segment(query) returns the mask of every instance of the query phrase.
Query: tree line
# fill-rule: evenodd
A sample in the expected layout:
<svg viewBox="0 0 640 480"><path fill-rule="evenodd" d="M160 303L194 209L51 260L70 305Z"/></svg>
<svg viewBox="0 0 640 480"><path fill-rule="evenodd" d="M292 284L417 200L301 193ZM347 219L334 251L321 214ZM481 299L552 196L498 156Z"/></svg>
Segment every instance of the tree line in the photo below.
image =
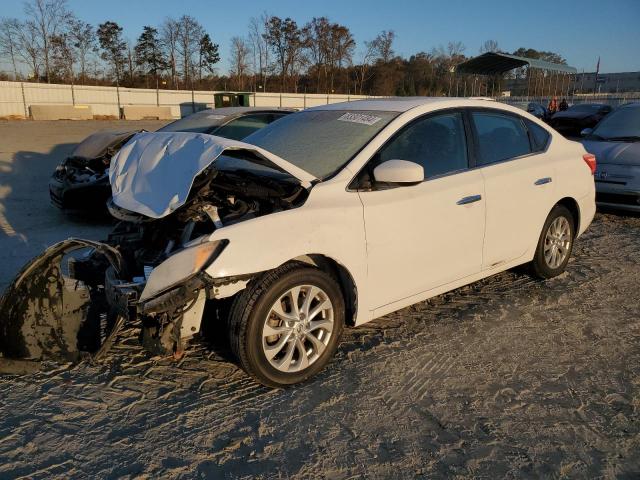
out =
<svg viewBox="0 0 640 480"><path fill-rule="evenodd" d="M126 37L121 26L110 20L95 26L80 20L69 8L66 0L26 0L24 4L24 19L0 18L0 57L11 69L1 74L4 79L153 88L226 90L387 95L466 95L489 92L489 82L500 85L504 77L485 79L454 77L453 67L466 59L464 44L456 41L404 58L394 52L395 31L387 30L364 42L359 50L350 28L324 17L315 17L300 26L293 18L282 18L265 13L250 19L246 35L232 37L229 47L228 72L221 71L219 46L208 31L191 15L165 19L160 25L145 25L134 42ZM512 53L559 63L567 63L559 54L521 48ZM500 51L497 41L489 40L482 44L479 52ZM523 76L525 71L515 71L512 76Z"/></svg>

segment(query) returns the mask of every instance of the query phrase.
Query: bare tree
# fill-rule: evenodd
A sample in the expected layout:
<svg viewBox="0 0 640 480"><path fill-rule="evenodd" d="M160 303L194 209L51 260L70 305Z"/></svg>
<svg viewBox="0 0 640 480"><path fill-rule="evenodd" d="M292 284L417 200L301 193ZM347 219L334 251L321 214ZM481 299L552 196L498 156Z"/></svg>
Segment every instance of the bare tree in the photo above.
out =
<svg viewBox="0 0 640 480"><path fill-rule="evenodd" d="M480 54L491 52L499 52L499 48L498 43L496 40L489 39L491 40L487 40L481 45L480 50L479 49Z"/></svg>
<svg viewBox="0 0 640 480"><path fill-rule="evenodd" d="M160 38L161 44L164 50L164 55L167 61L171 74L171 83L173 88L177 88L177 63L178 23L175 19L167 18L160 27Z"/></svg>
<svg viewBox="0 0 640 480"><path fill-rule="evenodd" d="M41 54L40 44L38 42L38 33L35 27L32 23L21 23L18 40L18 54L29 66L32 78L39 80L41 63L40 64Z"/></svg>
<svg viewBox="0 0 640 480"><path fill-rule="evenodd" d="M130 40L126 40L126 54L127 74L129 81L129 83L132 87L134 84L136 73L136 67L138 63L137 55L134 46Z"/></svg>
<svg viewBox="0 0 640 480"><path fill-rule="evenodd" d="M51 39L64 31L70 18L70 13L67 9L66 4L66 0L31 0L25 4L24 10L28 19L27 23L32 30L36 32L36 39L39 44L42 53L44 64L46 81L50 83Z"/></svg>
<svg viewBox="0 0 640 480"><path fill-rule="evenodd" d="M0 54L9 58L13 69L14 76L14 80L18 80L18 69L17 65L19 53L19 48L21 24L16 18L2 18L0 21Z"/></svg>
<svg viewBox="0 0 640 480"><path fill-rule="evenodd" d="M270 58L269 46L267 42L267 27L270 18L268 14L264 13L259 17L255 17L251 18L249 26L249 37L253 50L253 72L258 75L260 84L265 91L267 87L267 79L269 72L269 62Z"/></svg>
<svg viewBox="0 0 640 480"><path fill-rule="evenodd" d="M235 36L231 40L230 57L231 69L230 71L231 75L235 77L235 81L236 87L240 90L244 90L244 79L249 70L249 48L246 41L239 37Z"/></svg>
<svg viewBox="0 0 640 480"><path fill-rule="evenodd" d="M453 42L449 42L447 46L447 51L449 58L453 61L460 59L463 55L466 48L462 42L457 41Z"/></svg>
<svg viewBox="0 0 640 480"><path fill-rule="evenodd" d="M373 41L374 49L380 61L384 63L389 63L391 59L396 55L393 49L393 43L396 36L394 31L382 31Z"/></svg>
<svg viewBox="0 0 640 480"><path fill-rule="evenodd" d="M371 65L376 57L376 46L374 40L371 41L365 41L365 48L362 53L358 66L356 68L356 84L357 90L361 96L363 92L364 85L372 76L371 69Z"/></svg>
<svg viewBox="0 0 640 480"><path fill-rule="evenodd" d="M200 41L205 34L204 30L194 17L187 15L183 15L177 22L177 51L180 57L182 64L182 75L185 86L192 85L192 81L193 71L195 66L194 57L200 50Z"/></svg>

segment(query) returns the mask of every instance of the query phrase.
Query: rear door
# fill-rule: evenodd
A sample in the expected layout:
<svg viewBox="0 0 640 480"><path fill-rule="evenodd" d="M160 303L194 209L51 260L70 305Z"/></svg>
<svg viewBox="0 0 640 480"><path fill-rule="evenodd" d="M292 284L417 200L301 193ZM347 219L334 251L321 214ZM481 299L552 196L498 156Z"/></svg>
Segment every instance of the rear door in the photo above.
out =
<svg viewBox="0 0 640 480"><path fill-rule="evenodd" d="M486 221L482 269L489 269L519 258L538 240L541 227L554 202L555 194L554 175L555 171L553 158L546 151L551 137L545 129L518 115L493 109L470 110L470 123L474 132L477 156L477 164L484 178L486 198Z"/></svg>

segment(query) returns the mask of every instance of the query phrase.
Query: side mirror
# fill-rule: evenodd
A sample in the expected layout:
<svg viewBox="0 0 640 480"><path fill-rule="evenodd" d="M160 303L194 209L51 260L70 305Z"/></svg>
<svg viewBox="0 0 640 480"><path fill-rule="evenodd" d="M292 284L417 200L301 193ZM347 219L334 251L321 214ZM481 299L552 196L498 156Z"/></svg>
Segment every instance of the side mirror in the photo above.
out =
<svg viewBox="0 0 640 480"><path fill-rule="evenodd" d="M376 167L373 172L374 179L378 182L405 184L414 184L421 183L424 179L424 170L422 166L414 162L396 159L386 161Z"/></svg>
<svg viewBox="0 0 640 480"><path fill-rule="evenodd" d="M582 130L581 129L580 135L583 137L585 137L589 135L593 132L593 129L591 128L586 128Z"/></svg>

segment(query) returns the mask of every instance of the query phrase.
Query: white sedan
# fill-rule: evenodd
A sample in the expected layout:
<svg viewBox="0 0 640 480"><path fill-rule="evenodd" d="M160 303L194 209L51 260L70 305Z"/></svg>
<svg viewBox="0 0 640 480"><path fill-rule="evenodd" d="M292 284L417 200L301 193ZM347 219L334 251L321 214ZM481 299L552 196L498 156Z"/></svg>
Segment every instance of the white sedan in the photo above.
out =
<svg viewBox="0 0 640 480"><path fill-rule="evenodd" d="M110 212L122 220L106 244L70 240L39 257L40 267L51 278L47 265L80 247L91 247L92 254L76 260L71 273L60 274L59 287L64 290L70 276L86 287L92 306L102 291L115 325L141 319L143 343L153 351L181 355L186 341L208 323L223 322L232 348L243 368L264 385L279 386L301 382L323 369L336 350L343 327L363 323L521 264L530 264L532 273L545 279L565 271L575 239L588 227L595 213L594 156L519 109L489 101L445 98L399 98L370 100L321 106L290 115L238 142L196 133L143 133L133 138L112 161L110 171L113 197ZM6 333L0 344L5 356L36 359L51 353L42 347L12 349ZM0 308L24 332L30 317L5 298ZM19 277L11 288L17 299L40 294L27 286L38 284ZM83 347L67 342L65 355ZM104 347L100 341L85 349L94 352Z"/></svg>

